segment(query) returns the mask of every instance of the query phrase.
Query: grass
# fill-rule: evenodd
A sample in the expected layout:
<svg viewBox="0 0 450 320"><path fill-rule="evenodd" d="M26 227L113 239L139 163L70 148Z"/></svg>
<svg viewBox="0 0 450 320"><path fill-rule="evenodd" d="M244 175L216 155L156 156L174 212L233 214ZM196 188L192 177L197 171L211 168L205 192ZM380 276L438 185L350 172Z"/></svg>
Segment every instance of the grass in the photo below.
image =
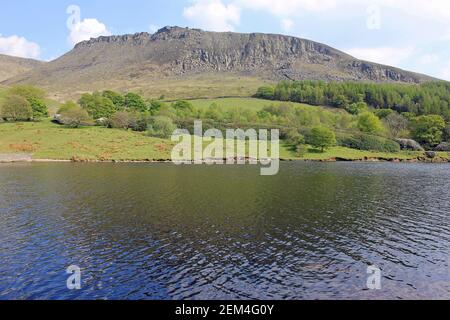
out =
<svg viewBox="0 0 450 320"><path fill-rule="evenodd" d="M194 106L200 109L205 109L209 108L213 103L225 109L230 108L234 108L238 107L243 109L247 109L255 111L259 111L266 107L271 105L278 106L283 104L287 104L295 106L299 106L305 109L313 111L338 112L343 112L343 110L339 109L324 107L319 107L298 103L278 101L273 101L255 98L250 98L228 98L206 99L195 99L190 101Z"/></svg>
<svg viewBox="0 0 450 320"><path fill-rule="evenodd" d="M67 160L73 159L84 160L149 160L168 159L172 146L170 141L147 137L143 134L99 127L89 127L77 129L71 129L54 124L49 119L41 122L31 123L6 123L0 124L0 153L32 153L34 159L44 159Z"/></svg>
<svg viewBox="0 0 450 320"><path fill-rule="evenodd" d="M72 129L54 124L49 119L41 122L29 123L0 123L0 153L31 153L34 159L75 160L106 160L141 161L170 159L171 151L174 144L169 140L148 137L143 133L139 133L122 130L99 127L88 127L76 129ZM415 159L422 153L406 152L391 154L356 150L340 147L331 148L322 153L309 147L305 154L299 155L288 145L281 144L280 155L282 159L325 160L340 158L350 160L361 160L365 158L402 159ZM440 156L449 157L445 153Z"/></svg>

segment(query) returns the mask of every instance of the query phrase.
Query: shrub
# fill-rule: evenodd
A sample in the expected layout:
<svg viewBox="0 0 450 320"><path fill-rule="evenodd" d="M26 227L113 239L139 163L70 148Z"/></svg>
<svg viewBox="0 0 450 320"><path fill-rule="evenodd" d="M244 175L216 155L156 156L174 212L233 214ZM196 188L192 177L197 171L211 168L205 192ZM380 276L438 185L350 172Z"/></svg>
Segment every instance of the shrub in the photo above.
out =
<svg viewBox="0 0 450 320"><path fill-rule="evenodd" d="M130 124L130 118L129 113L130 112L120 111L116 113L109 119L108 125L110 128L123 129L128 129Z"/></svg>
<svg viewBox="0 0 450 320"><path fill-rule="evenodd" d="M255 97L263 99L272 100L274 97L275 90L274 87L268 86L263 86L258 89L256 94Z"/></svg>
<svg viewBox="0 0 450 320"><path fill-rule="evenodd" d="M14 121L29 121L33 116L33 111L31 106L29 102L23 97L16 95L8 95L5 100L1 109L1 117L7 120Z"/></svg>
<svg viewBox="0 0 450 320"><path fill-rule="evenodd" d="M149 136L161 138L169 138L177 128L176 126L170 118L161 116L157 116L157 117L152 118L149 124L148 130L147 132Z"/></svg>
<svg viewBox="0 0 450 320"><path fill-rule="evenodd" d="M194 107L190 102L186 101L176 101L172 106L174 109L178 117L185 117L193 115L194 111Z"/></svg>
<svg viewBox="0 0 450 320"><path fill-rule="evenodd" d="M295 146L300 145L305 143L305 138L304 136L300 134L298 130L297 130L294 129L287 132L285 138L288 143Z"/></svg>
<svg viewBox="0 0 450 320"><path fill-rule="evenodd" d="M83 125L90 124L91 119L87 111L82 108L73 102L68 102L60 108L59 112L59 122L72 128L77 128Z"/></svg>
<svg viewBox="0 0 450 320"><path fill-rule="evenodd" d="M396 142L392 140L370 135L360 134L354 135L339 135L337 139L339 146L360 150L371 151L386 152L391 153L395 153L400 151L400 145Z"/></svg>

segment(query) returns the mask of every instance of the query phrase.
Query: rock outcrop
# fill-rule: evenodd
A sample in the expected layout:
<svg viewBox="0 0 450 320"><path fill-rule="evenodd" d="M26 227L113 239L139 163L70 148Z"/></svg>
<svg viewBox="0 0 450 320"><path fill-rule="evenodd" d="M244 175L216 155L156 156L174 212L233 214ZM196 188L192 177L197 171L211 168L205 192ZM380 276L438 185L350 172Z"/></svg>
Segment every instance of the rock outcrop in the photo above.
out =
<svg viewBox="0 0 450 320"><path fill-rule="evenodd" d="M77 88L81 86L88 89L95 83L105 87L130 87L134 84L150 83L169 77L188 78L204 74L233 74L237 79L244 76L273 81L286 79L297 80L311 79L316 80L357 81L417 83L432 80L431 77L401 70L396 68L359 60L345 53L323 44L312 41L284 35L254 33L250 34L206 32L201 30L176 27L165 27L154 34L144 33L119 36L104 36L77 44L74 49L61 57L37 69L9 80L7 83L31 83L50 87L55 86Z"/></svg>

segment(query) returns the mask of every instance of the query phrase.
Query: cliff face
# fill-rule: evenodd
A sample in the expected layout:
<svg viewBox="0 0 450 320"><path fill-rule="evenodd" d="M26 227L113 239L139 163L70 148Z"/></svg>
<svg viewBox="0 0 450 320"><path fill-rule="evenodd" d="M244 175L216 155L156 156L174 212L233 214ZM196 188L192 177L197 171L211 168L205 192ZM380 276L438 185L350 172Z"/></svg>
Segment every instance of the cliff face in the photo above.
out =
<svg viewBox="0 0 450 320"><path fill-rule="evenodd" d="M310 79L314 80L361 81L418 83L433 79L426 76L405 71L391 67L358 60L340 51L323 44L298 38L280 35L263 34L216 33L199 30L175 27L165 27L154 34L142 33L131 35L101 37L77 44L74 49L60 58L26 74L15 78L7 82L26 82L48 86L78 86L82 84L87 87L94 83L107 87L127 86L127 82L144 83L169 77L188 78L192 76L206 74L232 74L236 76L253 77L274 81L285 79L299 80Z"/></svg>

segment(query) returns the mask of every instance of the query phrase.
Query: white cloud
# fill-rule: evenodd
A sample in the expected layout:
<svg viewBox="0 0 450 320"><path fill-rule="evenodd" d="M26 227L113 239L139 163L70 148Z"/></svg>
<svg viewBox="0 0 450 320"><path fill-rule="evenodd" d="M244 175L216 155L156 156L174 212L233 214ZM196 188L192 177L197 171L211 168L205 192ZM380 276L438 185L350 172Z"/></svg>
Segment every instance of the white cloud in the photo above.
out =
<svg viewBox="0 0 450 320"><path fill-rule="evenodd" d="M26 38L15 35L7 37L3 37L0 33L0 53L8 55L20 57L25 58L39 58L40 54L41 54L41 50L39 45L33 42L27 40Z"/></svg>
<svg viewBox="0 0 450 320"><path fill-rule="evenodd" d="M303 12L320 12L337 10L346 5L346 10L342 11L343 14L348 14L348 9L352 9L360 12L362 8L377 6L381 8L388 8L399 9L404 12L425 18L438 19L450 25L450 1L446 0L430 0L426 1L420 0L320 0L279 0L275 1L271 0L235 0L236 3L245 8L257 10L263 10L278 16L285 16L283 17L295 16Z"/></svg>
<svg viewBox="0 0 450 320"><path fill-rule="evenodd" d="M281 20L281 25L284 31L288 32L292 30L295 24L293 20L291 19L286 18Z"/></svg>
<svg viewBox="0 0 450 320"><path fill-rule="evenodd" d="M105 24L101 23L96 19L85 19L73 25L71 29L70 34L67 40L73 45L74 45L82 41L88 40L101 36L108 36L112 33L106 28Z"/></svg>
<svg viewBox="0 0 450 320"><path fill-rule="evenodd" d="M415 48L411 47L400 48L388 47L380 47L376 48L355 48L344 50L349 54L359 59L368 61L388 65L400 65L405 62L412 57L415 52Z"/></svg>
<svg viewBox="0 0 450 320"><path fill-rule="evenodd" d="M273 14L277 16L295 16L304 11L310 11L317 12L324 11L336 8L340 1L336 0L275 0L236 0L236 2L243 7L255 10L261 10L266 11Z"/></svg>
<svg viewBox="0 0 450 320"><path fill-rule="evenodd" d="M184 8L183 16L194 24L202 28L212 31L233 31L236 25L238 25L240 21L240 8L234 4L225 4L220 0L194 0L192 6Z"/></svg>
<svg viewBox="0 0 450 320"><path fill-rule="evenodd" d="M436 63L440 60L438 55L436 54L425 54L419 59L420 63L427 65Z"/></svg>

